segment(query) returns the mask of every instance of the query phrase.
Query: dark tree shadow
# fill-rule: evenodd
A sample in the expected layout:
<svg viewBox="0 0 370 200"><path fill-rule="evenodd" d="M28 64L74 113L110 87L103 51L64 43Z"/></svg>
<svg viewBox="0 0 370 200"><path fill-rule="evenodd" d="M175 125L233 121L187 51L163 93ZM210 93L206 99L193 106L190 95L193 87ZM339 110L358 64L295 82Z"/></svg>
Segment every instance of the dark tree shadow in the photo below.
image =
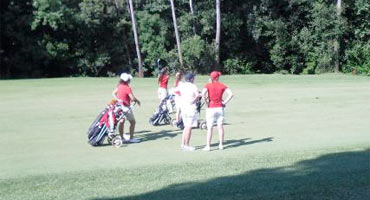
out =
<svg viewBox="0 0 370 200"><path fill-rule="evenodd" d="M319 200L324 199L352 199L359 200L370 199L370 149L363 151L336 153L324 155L317 158L301 161L291 166L272 168L267 168L250 171L234 176L228 176L216 178L203 182L187 182L179 184L172 184L162 189L142 194L124 197L118 197L94 198L91 200L135 200L148 199L152 200L175 199L197 199L201 200L208 199L216 200L243 199L315 199Z"/></svg>

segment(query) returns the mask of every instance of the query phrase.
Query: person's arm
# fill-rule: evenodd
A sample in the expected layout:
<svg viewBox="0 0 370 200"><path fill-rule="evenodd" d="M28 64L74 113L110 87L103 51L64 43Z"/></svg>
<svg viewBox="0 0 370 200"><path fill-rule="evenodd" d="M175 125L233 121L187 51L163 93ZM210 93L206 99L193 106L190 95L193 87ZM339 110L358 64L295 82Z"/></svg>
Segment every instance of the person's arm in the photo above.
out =
<svg viewBox="0 0 370 200"><path fill-rule="evenodd" d="M174 87L177 87L178 83L180 80L179 81L180 75L180 74L178 71L175 76Z"/></svg>
<svg viewBox="0 0 370 200"><path fill-rule="evenodd" d="M158 81L157 79L158 84L160 84L162 78L162 74L161 73L158 77Z"/></svg>
<svg viewBox="0 0 370 200"><path fill-rule="evenodd" d="M195 97L192 102L192 104L195 104L201 95L200 95L198 91L195 95Z"/></svg>
<svg viewBox="0 0 370 200"><path fill-rule="evenodd" d="M232 92L228 87L225 91L227 94L228 95L226 99L223 101L222 102L223 105L226 105L233 97L234 96Z"/></svg>
<svg viewBox="0 0 370 200"><path fill-rule="evenodd" d="M208 106L209 102L207 97L208 91L207 87L206 89L205 87L202 92L202 97L207 106Z"/></svg>
<svg viewBox="0 0 370 200"><path fill-rule="evenodd" d="M179 96L181 86L180 88L180 85L178 85L178 86L173 88L172 91L173 92L175 96Z"/></svg>
<svg viewBox="0 0 370 200"><path fill-rule="evenodd" d="M201 98L201 95L197 87L194 88L194 93L193 93L194 95L194 99L192 100L192 104L195 104L199 98L200 96Z"/></svg>
<svg viewBox="0 0 370 200"><path fill-rule="evenodd" d="M112 95L114 98L115 99L119 102L122 103L123 101L117 97L117 95L118 89L116 88L112 93Z"/></svg>
<svg viewBox="0 0 370 200"><path fill-rule="evenodd" d="M134 93L130 93L129 96L131 101L136 102L140 107L141 103L133 94Z"/></svg>

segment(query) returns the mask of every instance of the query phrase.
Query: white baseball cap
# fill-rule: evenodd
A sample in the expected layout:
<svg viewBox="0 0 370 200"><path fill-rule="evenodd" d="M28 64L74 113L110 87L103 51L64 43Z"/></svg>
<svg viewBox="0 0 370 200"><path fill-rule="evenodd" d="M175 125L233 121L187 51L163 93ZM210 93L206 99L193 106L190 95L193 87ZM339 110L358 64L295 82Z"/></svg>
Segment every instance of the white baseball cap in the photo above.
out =
<svg viewBox="0 0 370 200"><path fill-rule="evenodd" d="M123 72L120 76L120 79L126 82L132 79L133 78L130 74L124 73Z"/></svg>

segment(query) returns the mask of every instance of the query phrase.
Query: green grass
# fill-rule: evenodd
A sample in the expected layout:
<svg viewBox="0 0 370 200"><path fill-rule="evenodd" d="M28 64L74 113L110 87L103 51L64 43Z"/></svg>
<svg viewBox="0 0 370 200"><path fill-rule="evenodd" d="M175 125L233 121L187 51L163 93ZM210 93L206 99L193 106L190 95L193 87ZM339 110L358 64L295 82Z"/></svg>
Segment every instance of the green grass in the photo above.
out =
<svg viewBox="0 0 370 200"><path fill-rule="evenodd" d="M315 76L254 75L246 76L223 76L222 80L231 88L235 96L228 106L226 112L226 149L222 151L216 149L218 135L214 134L212 152L183 152L179 149L181 132L169 126L153 127L147 122L158 102L156 95L156 80L152 78L133 80L132 85L135 94L142 102L142 106L134 108L137 121L136 135L143 141L137 144L130 144L118 149L108 146L93 148L86 143L86 132L88 127L109 100L117 82L117 78L75 78L12 80L0 81L0 147L0 199L89 199L93 200L114 199L366 199L370 198L370 77L328 74ZM205 142L205 131L195 129L190 143L198 148L202 148ZM200 89L207 81L208 77L200 76L195 79ZM203 109L201 116L203 120L205 113Z"/></svg>

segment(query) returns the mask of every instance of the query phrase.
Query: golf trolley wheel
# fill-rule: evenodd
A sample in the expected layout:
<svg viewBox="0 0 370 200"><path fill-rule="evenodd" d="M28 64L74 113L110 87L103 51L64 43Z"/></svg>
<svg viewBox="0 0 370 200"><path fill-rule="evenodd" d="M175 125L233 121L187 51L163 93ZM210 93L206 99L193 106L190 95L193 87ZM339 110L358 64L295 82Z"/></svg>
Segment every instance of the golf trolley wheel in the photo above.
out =
<svg viewBox="0 0 370 200"><path fill-rule="evenodd" d="M177 126L177 122L176 119L172 119L171 121L171 125L176 127Z"/></svg>
<svg viewBox="0 0 370 200"><path fill-rule="evenodd" d="M199 125L201 130L206 130L207 129L207 125L206 122L201 122L200 125Z"/></svg>
<svg viewBox="0 0 370 200"><path fill-rule="evenodd" d="M117 147L115 148L119 148L122 144L122 141L120 137L114 137L111 142L112 146Z"/></svg>

